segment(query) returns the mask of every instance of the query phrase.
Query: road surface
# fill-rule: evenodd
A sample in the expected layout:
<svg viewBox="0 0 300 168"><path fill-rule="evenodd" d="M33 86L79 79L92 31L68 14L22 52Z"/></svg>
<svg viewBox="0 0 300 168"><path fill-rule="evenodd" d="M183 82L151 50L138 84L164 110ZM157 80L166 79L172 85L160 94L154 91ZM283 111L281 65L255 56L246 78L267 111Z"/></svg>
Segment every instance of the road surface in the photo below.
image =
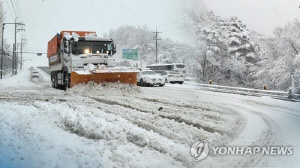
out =
<svg viewBox="0 0 300 168"><path fill-rule="evenodd" d="M44 72L48 74L49 75L51 75L51 73L49 69L49 67L42 66L38 66L37 68L42 70Z"/></svg>
<svg viewBox="0 0 300 168"><path fill-rule="evenodd" d="M1 107L0 114L1 130L0 145L0 165L28 167L202 167L206 166L211 167L300 167L299 155L300 145L299 139L300 119L300 103L277 100L267 96L260 97L205 91L189 85L174 85L168 84L164 87L134 87L118 84L94 85L77 86L66 91L51 89L49 76L40 74L40 78L31 78L29 71L22 71L19 75L1 81L0 95ZM193 143L204 139L208 141L210 146L292 146L294 155L211 155L199 162L194 161L190 153L190 147Z"/></svg>

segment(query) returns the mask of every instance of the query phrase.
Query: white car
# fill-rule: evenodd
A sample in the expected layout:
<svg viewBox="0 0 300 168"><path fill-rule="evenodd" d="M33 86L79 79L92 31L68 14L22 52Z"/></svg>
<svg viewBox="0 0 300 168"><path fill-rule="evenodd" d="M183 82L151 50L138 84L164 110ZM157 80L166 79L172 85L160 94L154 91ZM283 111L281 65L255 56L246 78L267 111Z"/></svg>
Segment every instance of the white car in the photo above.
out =
<svg viewBox="0 0 300 168"><path fill-rule="evenodd" d="M165 85L165 81L163 77L157 74L153 71L149 70L143 70L139 72L137 78L137 85L142 86L152 86L157 85L161 86L161 87Z"/></svg>
<svg viewBox="0 0 300 168"><path fill-rule="evenodd" d="M174 71L166 71L162 73L161 72L161 77L162 75L165 79L165 83L177 83L182 84L184 83L184 79L182 75L181 77L180 74L178 72Z"/></svg>
<svg viewBox="0 0 300 168"><path fill-rule="evenodd" d="M39 77L39 72L35 71L34 70L31 74L31 77Z"/></svg>

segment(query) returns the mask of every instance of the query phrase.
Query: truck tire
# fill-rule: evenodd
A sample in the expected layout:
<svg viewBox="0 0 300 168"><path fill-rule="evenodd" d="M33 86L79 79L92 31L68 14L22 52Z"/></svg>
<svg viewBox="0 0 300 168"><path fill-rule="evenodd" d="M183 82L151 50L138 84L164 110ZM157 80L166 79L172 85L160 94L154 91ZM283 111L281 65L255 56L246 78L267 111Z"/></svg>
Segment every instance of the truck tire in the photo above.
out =
<svg viewBox="0 0 300 168"><path fill-rule="evenodd" d="M59 89L58 81L57 74L55 74L54 77L54 81L55 89Z"/></svg>
<svg viewBox="0 0 300 168"><path fill-rule="evenodd" d="M64 76L63 81L63 85L62 89L65 90L67 90L67 88L70 88L70 74L68 72L64 72L63 78Z"/></svg>
<svg viewBox="0 0 300 168"><path fill-rule="evenodd" d="M56 89L58 89L58 84L57 73L53 72L51 72L51 79L52 87Z"/></svg>
<svg viewBox="0 0 300 168"><path fill-rule="evenodd" d="M54 76L55 75L51 74L51 80L52 88L55 88L55 81Z"/></svg>

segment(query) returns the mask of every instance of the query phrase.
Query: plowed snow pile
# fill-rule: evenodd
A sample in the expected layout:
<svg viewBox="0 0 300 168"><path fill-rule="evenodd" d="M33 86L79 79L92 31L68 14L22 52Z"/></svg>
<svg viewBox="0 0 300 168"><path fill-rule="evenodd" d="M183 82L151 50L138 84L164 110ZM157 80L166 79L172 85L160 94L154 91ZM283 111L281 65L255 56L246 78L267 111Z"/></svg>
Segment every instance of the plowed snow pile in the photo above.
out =
<svg viewBox="0 0 300 168"><path fill-rule="evenodd" d="M72 94L79 94L90 95L88 94L95 95L107 95L105 94L111 95L130 94L140 93L141 91L140 87L132 85L125 84L119 83L105 83L99 84L92 82L87 83L89 84L78 84L73 87L69 89L67 93Z"/></svg>

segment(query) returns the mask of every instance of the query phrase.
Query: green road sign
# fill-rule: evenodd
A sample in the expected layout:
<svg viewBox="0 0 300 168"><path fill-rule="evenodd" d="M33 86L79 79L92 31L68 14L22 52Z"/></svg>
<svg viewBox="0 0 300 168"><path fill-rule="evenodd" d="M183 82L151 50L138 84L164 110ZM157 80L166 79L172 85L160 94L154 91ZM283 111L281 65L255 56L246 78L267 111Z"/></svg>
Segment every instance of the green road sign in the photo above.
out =
<svg viewBox="0 0 300 168"><path fill-rule="evenodd" d="M122 49L123 59L138 60L138 49Z"/></svg>

